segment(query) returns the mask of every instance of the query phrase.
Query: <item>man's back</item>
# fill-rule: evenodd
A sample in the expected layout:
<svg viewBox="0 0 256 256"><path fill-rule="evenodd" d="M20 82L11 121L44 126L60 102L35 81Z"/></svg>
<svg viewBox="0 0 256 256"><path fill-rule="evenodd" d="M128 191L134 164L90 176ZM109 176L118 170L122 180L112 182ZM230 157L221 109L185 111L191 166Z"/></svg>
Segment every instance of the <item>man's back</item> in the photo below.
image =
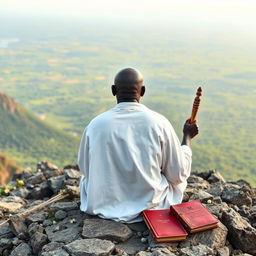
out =
<svg viewBox="0 0 256 256"><path fill-rule="evenodd" d="M161 115L136 102L123 102L118 104L112 109L100 115L91 121L84 133L80 147L78 160L80 169L84 175L80 183L81 199L81 210L91 214L118 221L131 222L140 220L138 216L140 212L146 209L153 209L168 208L170 204L181 203L183 192L186 186L186 180L190 173L191 163L191 151L189 147L181 145L171 125L167 119Z"/></svg>

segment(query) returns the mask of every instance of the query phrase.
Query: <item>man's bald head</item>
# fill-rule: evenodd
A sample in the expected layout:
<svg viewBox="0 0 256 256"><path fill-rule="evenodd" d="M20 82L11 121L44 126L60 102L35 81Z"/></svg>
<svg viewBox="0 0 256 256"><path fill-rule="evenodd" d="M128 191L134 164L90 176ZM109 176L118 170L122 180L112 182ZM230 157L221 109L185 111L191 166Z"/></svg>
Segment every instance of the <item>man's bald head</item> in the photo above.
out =
<svg viewBox="0 0 256 256"><path fill-rule="evenodd" d="M120 102L139 102L140 98L144 95L145 91L145 87L143 85L143 77L139 70L138 70L134 68L127 68L120 70L116 75L114 81L114 85L112 85L112 91L113 95L117 97L118 104Z"/></svg>

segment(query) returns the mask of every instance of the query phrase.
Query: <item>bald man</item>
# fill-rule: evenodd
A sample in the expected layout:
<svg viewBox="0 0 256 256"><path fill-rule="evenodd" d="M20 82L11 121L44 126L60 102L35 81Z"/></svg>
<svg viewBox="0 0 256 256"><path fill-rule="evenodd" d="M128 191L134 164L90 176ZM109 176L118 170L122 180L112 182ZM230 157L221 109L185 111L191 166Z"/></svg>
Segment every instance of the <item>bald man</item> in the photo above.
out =
<svg viewBox="0 0 256 256"><path fill-rule="evenodd" d="M191 169L192 153L190 146L192 138L198 134L198 127L196 123L192 124L186 122L183 129L184 136L181 145L170 122L163 116L151 110L139 102L145 91L142 74L134 68L125 68L117 73L111 93L117 98L117 106L93 119L85 129L81 141L78 157L78 164L82 174L80 184L81 210L93 215L97 215L104 218L127 223L142 221L141 212L146 209L162 209L167 208L171 205L181 203Z"/></svg>

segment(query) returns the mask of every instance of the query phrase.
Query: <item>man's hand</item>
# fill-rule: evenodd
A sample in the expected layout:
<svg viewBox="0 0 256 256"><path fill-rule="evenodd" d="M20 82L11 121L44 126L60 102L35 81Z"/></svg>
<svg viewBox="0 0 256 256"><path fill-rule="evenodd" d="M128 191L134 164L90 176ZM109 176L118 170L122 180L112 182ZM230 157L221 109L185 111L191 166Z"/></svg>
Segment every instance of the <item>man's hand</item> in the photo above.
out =
<svg viewBox="0 0 256 256"><path fill-rule="evenodd" d="M182 145L192 146L191 145L191 139L195 137L199 132L199 127L196 122L192 123L193 124L189 123L189 118L185 123L183 128L183 132L184 136L183 135Z"/></svg>

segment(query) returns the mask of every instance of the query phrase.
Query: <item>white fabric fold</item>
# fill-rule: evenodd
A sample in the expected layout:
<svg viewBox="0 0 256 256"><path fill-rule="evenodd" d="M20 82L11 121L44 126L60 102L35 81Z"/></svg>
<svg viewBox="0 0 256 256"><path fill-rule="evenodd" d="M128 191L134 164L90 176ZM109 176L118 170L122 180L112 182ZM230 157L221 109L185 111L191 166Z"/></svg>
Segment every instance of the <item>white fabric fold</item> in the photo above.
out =
<svg viewBox="0 0 256 256"><path fill-rule="evenodd" d="M83 176L80 181L81 210L93 215L97 215L103 218L112 219L116 221L129 223L142 220L140 214L144 209L162 209L181 202L191 170L192 152L188 146L180 146L180 142L170 122L163 116L151 110L142 104L126 102L117 104L115 107L93 119L86 128L83 134L80 145L78 156L78 164Z"/></svg>

